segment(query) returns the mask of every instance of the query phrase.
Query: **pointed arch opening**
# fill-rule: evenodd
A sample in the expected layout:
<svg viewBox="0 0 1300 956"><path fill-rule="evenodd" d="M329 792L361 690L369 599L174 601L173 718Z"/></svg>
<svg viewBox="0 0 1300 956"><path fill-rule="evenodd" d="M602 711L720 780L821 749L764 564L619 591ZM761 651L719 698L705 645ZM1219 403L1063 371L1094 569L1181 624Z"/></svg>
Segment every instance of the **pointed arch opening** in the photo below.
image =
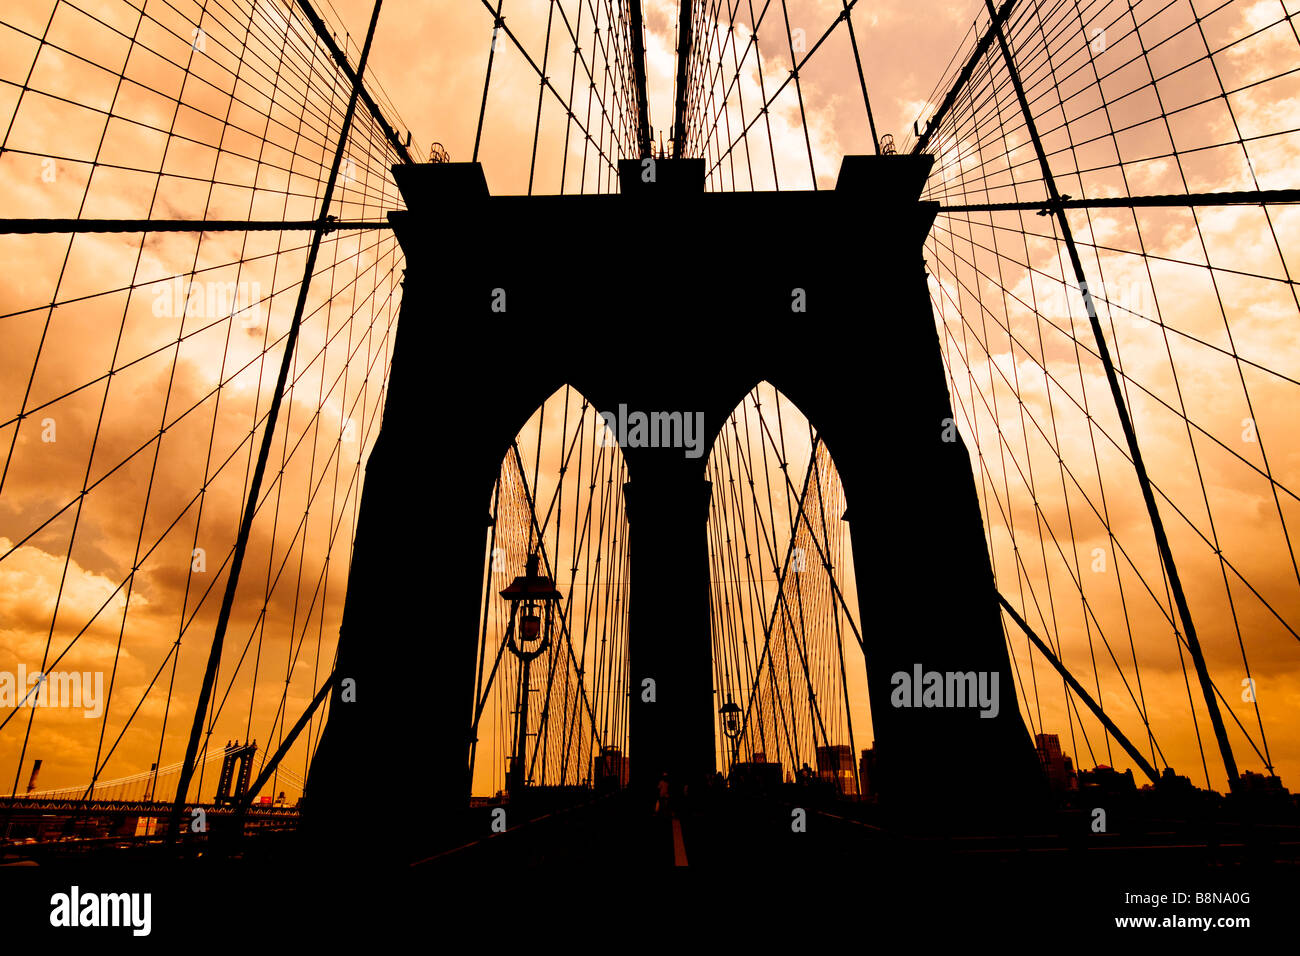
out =
<svg viewBox="0 0 1300 956"><path fill-rule="evenodd" d="M609 441L595 407L573 387L565 385L546 398L513 438L501 462L488 505L491 519L485 544L469 766L473 801L482 804L518 797L518 792L577 788L616 789L627 784L628 720L628 525L623 495L628 470L618 443ZM521 628L526 612L517 612L504 592L529 571L529 557L535 557L537 580L549 580L556 592L552 621L542 614L541 632L535 640L524 641Z"/></svg>
<svg viewBox="0 0 1300 956"><path fill-rule="evenodd" d="M804 781L853 799L870 793L870 783L862 778L873 734L855 573L844 489L829 448L806 416L770 383L757 384L726 419L706 463L712 487L708 522L712 637L718 769L742 787Z"/></svg>

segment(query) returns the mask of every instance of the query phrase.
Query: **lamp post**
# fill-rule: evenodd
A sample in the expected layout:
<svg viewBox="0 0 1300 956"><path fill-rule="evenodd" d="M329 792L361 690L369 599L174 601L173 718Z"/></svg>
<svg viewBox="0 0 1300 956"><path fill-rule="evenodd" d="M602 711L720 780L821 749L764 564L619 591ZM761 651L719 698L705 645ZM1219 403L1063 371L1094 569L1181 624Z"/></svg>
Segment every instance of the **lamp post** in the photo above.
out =
<svg viewBox="0 0 1300 956"><path fill-rule="evenodd" d="M528 556L524 572L499 594L510 604L511 610L505 639L511 652L520 662L519 694L516 715L516 743L511 765L508 789L513 800L521 794L525 781L524 769L528 731L529 676L530 662L548 648L551 641L560 595L552 579L539 574L539 555L534 552Z"/></svg>
<svg viewBox="0 0 1300 956"><path fill-rule="evenodd" d="M742 730L740 719L741 710L729 695L727 701L721 707L719 711L722 721L723 732L732 743L732 759L728 777L738 759L738 745Z"/></svg>

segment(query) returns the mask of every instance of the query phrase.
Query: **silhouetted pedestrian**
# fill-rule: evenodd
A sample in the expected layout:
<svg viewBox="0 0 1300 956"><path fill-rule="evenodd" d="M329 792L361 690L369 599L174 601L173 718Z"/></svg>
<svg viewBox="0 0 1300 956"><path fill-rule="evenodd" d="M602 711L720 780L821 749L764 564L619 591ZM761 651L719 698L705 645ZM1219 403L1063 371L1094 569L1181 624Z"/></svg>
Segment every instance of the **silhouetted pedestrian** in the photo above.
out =
<svg viewBox="0 0 1300 956"><path fill-rule="evenodd" d="M668 776L665 772L661 777L658 783L655 811L656 815L665 816L669 815L669 807L670 789Z"/></svg>

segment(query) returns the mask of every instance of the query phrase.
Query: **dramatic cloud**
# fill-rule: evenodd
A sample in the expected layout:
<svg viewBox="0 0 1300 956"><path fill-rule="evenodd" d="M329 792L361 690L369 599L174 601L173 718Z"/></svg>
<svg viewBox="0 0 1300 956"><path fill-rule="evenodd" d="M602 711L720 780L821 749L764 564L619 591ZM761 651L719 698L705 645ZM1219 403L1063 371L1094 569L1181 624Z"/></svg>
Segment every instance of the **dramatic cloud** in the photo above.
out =
<svg viewBox="0 0 1300 956"><path fill-rule="evenodd" d="M107 713L96 721L62 711L16 714L0 733L0 788L43 758L43 786L83 784L125 730L101 776L114 778L179 761L305 262L308 231L0 236L0 456L0 670L33 669L67 651L60 668L107 670L113 686ZM1241 699L1246 648L1273 763L1290 786L1300 785L1300 657L1291 628L1300 620L1300 589L1282 530L1300 527L1300 449L1293 421L1300 362L1295 293L1300 215L1288 206L1070 212L1156 485L1186 516L1161 503L1211 668L1233 712L1258 740L1255 704ZM1048 220L1028 213L939 217L926 255L958 421L974 457L998 579L1135 739L1146 739L1141 718L1097 634L1099 625L1127 673L1136 648L1146 711L1168 761L1193 777L1201 762L1158 560L1100 363L1076 346L1092 336ZM14 0L0 16L1 216L307 220L316 217L347 90L325 58L284 37L284 5L258 0L253 31L229 29L210 15L201 34L166 4L80 3ZM364 461L377 430L400 298L401 256L389 232L332 232L321 249L217 684L216 746L233 737L275 740L306 705L333 660ZM460 162L478 155L494 195L607 190L625 133L589 3L503 2L502 17L533 63L499 32L479 131L494 11L483 3L390 3L380 19L367 84L419 158L438 141ZM1036 106L1062 191L1079 196L1294 187L1300 95L1294 34L1278 27L1276 2L1234 2L1183 34L1166 26L1191 8L1179 2L1142 30L1154 63L1169 68L1258 31L1215 57L1227 101L1207 60L1151 84L1124 71L1138 38L1080 23L1107 88L1136 88L1106 112L1093 92ZM721 188L805 188L833 186L842 155L872 151L855 57L841 23L800 73L802 108L789 72L844 8L838 0L799 0L738 11L735 29L709 22L701 36L722 60L705 148ZM903 148L916 120L928 120L973 41L980 4L886 2L855 6L853 22L877 129ZM955 202L1042 198L1027 134L986 117L944 144L931 193ZM334 209L341 219L378 220L401 204L377 128L360 113ZM677 3L646 2L650 119L657 140L671 137ZM1070 735L1058 682L1012 633L1027 719L1038 729ZM336 37L355 63L372 0L334 0ZM315 723L290 759L301 774L320 728ZM1075 763L1110 762L1091 724L1094 755L1076 744ZM1242 766L1263 767L1229 717ZM975 181L1009 153L1017 174ZM760 11L761 65L750 44ZM777 227L755 241L770 255ZM1046 589L1073 602L1046 607Z"/></svg>

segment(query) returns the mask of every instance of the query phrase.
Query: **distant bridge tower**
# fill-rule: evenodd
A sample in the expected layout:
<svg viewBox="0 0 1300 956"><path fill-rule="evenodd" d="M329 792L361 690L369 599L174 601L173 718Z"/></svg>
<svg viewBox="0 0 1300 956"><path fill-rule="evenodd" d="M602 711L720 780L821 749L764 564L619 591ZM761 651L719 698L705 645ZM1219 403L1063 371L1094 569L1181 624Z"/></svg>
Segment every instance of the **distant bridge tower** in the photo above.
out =
<svg viewBox="0 0 1300 956"><path fill-rule="evenodd" d="M218 805L234 805L247 792L250 783L253 758L256 752L256 742L241 745L233 741L226 745L214 803Z"/></svg>

